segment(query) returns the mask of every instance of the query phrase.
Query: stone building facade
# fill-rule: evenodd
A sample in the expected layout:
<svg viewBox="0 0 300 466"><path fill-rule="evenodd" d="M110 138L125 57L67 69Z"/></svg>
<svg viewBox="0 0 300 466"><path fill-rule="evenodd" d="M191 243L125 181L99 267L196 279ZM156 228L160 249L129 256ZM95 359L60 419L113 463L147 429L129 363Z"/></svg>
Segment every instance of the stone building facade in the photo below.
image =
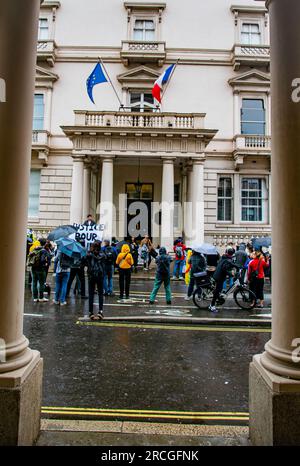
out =
<svg viewBox="0 0 300 466"><path fill-rule="evenodd" d="M270 233L270 167L271 145L270 131L269 18L263 3L252 0L212 0L208 2L189 0L184 9L181 0L168 0L164 2L109 0L89 0L83 4L80 0L44 1L41 7L37 56L36 82L32 144L32 159L28 225L38 232L45 232L58 225L82 221L89 212L106 224L108 234L121 238L128 234L128 226L139 211L137 203L151 209L142 234L151 233L155 242L171 247L174 237L184 235L188 242L208 241L220 246L232 241L239 242ZM89 100L86 90L86 81L98 60L99 56L102 60L122 103L121 108L110 83L100 84L94 88L95 105ZM160 107L150 97L153 83L168 65L178 62Z"/></svg>

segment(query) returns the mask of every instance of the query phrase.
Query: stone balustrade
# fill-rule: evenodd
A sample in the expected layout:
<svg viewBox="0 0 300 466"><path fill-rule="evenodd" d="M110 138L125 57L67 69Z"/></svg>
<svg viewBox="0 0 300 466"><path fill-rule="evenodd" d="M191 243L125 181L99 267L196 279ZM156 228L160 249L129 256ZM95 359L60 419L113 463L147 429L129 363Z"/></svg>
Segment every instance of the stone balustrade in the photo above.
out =
<svg viewBox="0 0 300 466"><path fill-rule="evenodd" d="M185 129L200 129L204 128L204 122L205 114L179 114L155 112L151 113L132 112L125 112L121 111L117 112L99 112L77 111L75 113L75 125L90 127L102 127L125 128L142 128L165 129Z"/></svg>
<svg viewBox="0 0 300 466"><path fill-rule="evenodd" d="M271 152L271 136L259 135L237 135L234 139L234 150L237 151L241 150L244 151L251 151L255 152L260 151Z"/></svg>
<svg viewBox="0 0 300 466"><path fill-rule="evenodd" d="M270 47L267 45L248 45L236 44L232 50L232 59L233 65L235 70L237 70L242 66L251 66L260 67L258 66L268 67L270 63Z"/></svg>
<svg viewBox="0 0 300 466"><path fill-rule="evenodd" d="M162 66L164 64L166 57L166 46L165 42L155 41L141 41L133 40L131 41L122 41L122 43L120 55L123 62L126 66L131 63L141 62L141 60L145 63L155 63L159 66Z"/></svg>

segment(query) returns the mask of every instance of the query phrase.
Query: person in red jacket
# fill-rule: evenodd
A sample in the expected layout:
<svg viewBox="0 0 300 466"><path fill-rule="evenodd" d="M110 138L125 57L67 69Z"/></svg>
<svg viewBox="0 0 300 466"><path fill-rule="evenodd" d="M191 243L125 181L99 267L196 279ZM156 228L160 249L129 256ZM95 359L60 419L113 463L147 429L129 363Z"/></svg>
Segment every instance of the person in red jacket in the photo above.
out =
<svg viewBox="0 0 300 466"><path fill-rule="evenodd" d="M248 268L248 274L247 276L251 291L253 291L259 301L259 305L257 307L264 308L264 286L265 270L268 266L268 262L264 258L263 254L259 251L255 251L253 254L253 258L250 262Z"/></svg>
<svg viewBox="0 0 300 466"><path fill-rule="evenodd" d="M173 272L173 276L172 278L173 280L177 278L180 280L184 280L183 273L183 269L185 262L185 255L186 247L183 243L182 238L177 238L179 239L175 240L173 249L175 254L175 262Z"/></svg>

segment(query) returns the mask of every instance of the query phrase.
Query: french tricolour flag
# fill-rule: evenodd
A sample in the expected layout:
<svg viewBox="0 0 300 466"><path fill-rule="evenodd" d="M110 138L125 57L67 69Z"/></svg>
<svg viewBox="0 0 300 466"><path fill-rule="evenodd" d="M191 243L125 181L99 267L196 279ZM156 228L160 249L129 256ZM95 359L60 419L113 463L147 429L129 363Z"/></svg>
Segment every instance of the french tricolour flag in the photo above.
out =
<svg viewBox="0 0 300 466"><path fill-rule="evenodd" d="M159 102L161 103L161 92L163 88L163 87L168 81L169 80L173 70L175 66L175 64L173 64L167 68L162 74L155 82L152 90L152 94L155 99Z"/></svg>

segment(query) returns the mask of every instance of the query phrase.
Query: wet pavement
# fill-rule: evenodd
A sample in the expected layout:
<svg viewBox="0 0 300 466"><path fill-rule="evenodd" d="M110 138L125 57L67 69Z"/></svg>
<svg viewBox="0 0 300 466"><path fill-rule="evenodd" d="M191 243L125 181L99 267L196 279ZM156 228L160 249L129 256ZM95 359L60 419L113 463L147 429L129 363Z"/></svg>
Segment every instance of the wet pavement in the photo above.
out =
<svg viewBox="0 0 300 466"><path fill-rule="evenodd" d="M61 308L51 303L33 303L27 289L26 296L24 332L30 340L30 346L40 351L44 360L43 416L47 418L68 419L89 419L156 421L205 424L233 424L246 425L248 421L248 369L253 355L262 352L265 344L270 337L270 329L261 324L260 320L270 320L270 308L248 312L234 307L230 308L231 301L216 315L196 309L191 302L184 301L185 285L181 282L172 282L174 296L172 306L165 306L164 296L159 295L156 305L148 305L148 296L153 284L146 280L134 280L132 287L133 302L118 303L117 297L107 299L104 308L105 320L100 322L87 322L78 320L87 312L88 302L72 295L68 305ZM174 318L175 322L142 321L146 316ZM209 318L205 325L199 325L197 318ZM192 319L190 324L186 323L186 317ZM248 321L253 319L252 326Z"/></svg>

